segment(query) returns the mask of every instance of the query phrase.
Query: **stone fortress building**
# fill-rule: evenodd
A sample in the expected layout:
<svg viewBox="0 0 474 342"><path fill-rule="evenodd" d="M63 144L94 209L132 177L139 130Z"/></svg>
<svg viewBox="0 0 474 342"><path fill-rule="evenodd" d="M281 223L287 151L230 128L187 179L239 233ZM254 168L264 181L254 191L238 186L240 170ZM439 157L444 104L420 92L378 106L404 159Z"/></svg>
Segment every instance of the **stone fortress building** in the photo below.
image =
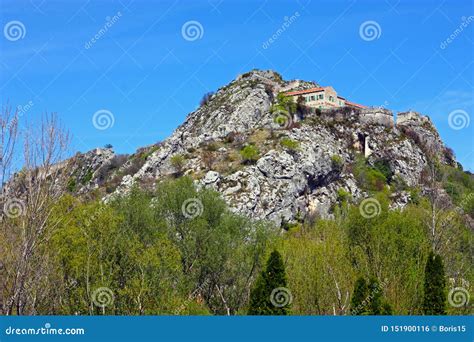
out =
<svg viewBox="0 0 474 342"><path fill-rule="evenodd" d="M324 87L315 87L307 89L293 91L289 91L285 92L285 95L290 96L294 99L295 103L301 96L305 103L305 105L311 108L320 109L331 109L339 107L348 107L360 109L364 109L368 107L355 103L351 102L342 97L338 95L334 88L330 86Z"/></svg>

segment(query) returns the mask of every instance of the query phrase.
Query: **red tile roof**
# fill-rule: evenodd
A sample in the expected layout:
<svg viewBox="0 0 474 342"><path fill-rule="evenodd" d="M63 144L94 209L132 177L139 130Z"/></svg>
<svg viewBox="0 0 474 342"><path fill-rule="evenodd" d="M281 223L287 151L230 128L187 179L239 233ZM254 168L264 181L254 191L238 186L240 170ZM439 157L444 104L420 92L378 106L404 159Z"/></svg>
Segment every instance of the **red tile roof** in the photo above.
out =
<svg viewBox="0 0 474 342"><path fill-rule="evenodd" d="M324 87L314 87L316 88L311 88L302 90L286 92L285 94L288 95L296 95L310 93L322 91L326 88Z"/></svg>

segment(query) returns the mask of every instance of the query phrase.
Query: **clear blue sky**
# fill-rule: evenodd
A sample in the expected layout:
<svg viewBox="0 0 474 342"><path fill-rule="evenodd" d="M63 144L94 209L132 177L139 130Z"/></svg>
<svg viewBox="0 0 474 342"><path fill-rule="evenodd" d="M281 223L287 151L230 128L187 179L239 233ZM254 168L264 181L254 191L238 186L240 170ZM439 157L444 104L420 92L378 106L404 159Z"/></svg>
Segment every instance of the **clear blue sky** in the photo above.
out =
<svg viewBox="0 0 474 342"><path fill-rule="evenodd" d="M239 74L254 68L277 70L286 79L296 78L314 80L323 85L331 85L342 95L353 101L374 106L384 105L395 112L413 109L429 115L435 123L446 143L452 147L465 168L474 170L474 121L467 125L463 118L471 121L474 111L474 74L473 70L474 12L472 1L383 0L377 1L314 1L186 0L178 1L138 0L102 1L70 0L1 0L0 5L0 23L3 33L0 39L0 93L2 102L25 107L29 102L34 105L23 113L24 119L34 120L43 112L57 112L74 137L73 147L82 152L110 142L118 153L129 153L140 147L166 138L198 104L203 94L226 84ZM95 129L92 120L94 113L103 109L110 111L114 118L114 125L104 130ZM197 37L192 30L183 36L183 24L197 20ZM457 129L450 128L448 116L452 111L457 119ZM99 33L108 20L112 23L104 34ZM276 38L271 44L267 42L274 34ZM284 32L278 31L287 20ZM100 38L91 43L97 33Z"/></svg>

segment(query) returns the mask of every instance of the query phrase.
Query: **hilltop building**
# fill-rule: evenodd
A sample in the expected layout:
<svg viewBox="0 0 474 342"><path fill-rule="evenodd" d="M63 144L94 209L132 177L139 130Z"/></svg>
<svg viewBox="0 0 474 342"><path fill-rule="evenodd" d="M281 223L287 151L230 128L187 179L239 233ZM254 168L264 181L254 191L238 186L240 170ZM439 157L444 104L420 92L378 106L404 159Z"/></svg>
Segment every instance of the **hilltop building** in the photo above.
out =
<svg viewBox="0 0 474 342"><path fill-rule="evenodd" d="M296 102L300 96L304 99L305 105L311 108L322 109L331 109L339 107L344 107L346 106L351 108L364 109L368 107L355 103L351 102L340 96L339 97L333 87L329 86L326 87L317 87L301 90L293 91L289 91L285 93L287 96L291 96L294 100Z"/></svg>

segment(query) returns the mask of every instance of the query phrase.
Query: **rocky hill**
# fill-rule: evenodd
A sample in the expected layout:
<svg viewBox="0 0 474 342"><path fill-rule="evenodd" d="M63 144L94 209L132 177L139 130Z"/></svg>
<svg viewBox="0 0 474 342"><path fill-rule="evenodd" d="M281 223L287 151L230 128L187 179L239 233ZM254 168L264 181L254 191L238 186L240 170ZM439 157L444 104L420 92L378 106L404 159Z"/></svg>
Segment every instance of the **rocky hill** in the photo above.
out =
<svg viewBox="0 0 474 342"><path fill-rule="evenodd" d="M316 83L301 81L284 81L277 72L255 70L239 76L235 80L204 99L200 108L188 115L184 123L165 141L140 149L132 155L117 155L110 149L104 148L77 155L71 160L73 166L69 172L69 191L79 194L100 196L106 200L124 193L134 184L152 188L160 179L189 175L202 186L211 187L220 192L232 209L253 218L268 219L280 224L312 215L330 217L334 206L346 193L354 203L367 197L373 187L389 186L393 191L393 207L402 207L411 199L406 189L418 185L430 153L435 153L444 164L457 166L451 151L445 147L430 119L415 112L398 113L395 122L393 113L386 109L374 108L359 110L344 108L337 110L312 112L300 105L293 113L275 109L278 94L283 91L313 87Z"/></svg>

